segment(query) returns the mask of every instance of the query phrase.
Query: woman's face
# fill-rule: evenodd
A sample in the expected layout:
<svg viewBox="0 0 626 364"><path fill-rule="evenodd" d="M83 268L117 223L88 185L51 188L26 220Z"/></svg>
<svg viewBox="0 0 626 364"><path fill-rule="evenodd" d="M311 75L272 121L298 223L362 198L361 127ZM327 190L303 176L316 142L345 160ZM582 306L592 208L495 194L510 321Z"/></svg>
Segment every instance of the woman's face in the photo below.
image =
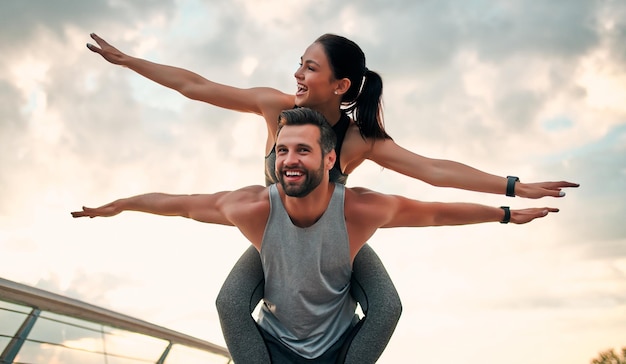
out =
<svg viewBox="0 0 626 364"><path fill-rule="evenodd" d="M306 49L304 54L301 58L300 66L297 70L294 75L297 81L297 88L295 100L297 106L307 107L319 110L324 108L329 102L335 100L338 96L334 93L337 89L337 81L334 76L323 46L318 43L314 43Z"/></svg>

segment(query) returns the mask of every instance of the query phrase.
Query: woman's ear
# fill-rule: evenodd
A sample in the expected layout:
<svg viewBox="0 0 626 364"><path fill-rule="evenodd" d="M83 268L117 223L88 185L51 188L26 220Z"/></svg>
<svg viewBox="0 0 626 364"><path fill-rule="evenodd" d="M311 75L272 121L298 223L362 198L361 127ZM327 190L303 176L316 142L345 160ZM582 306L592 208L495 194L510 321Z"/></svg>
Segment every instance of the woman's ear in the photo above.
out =
<svg viewBox="0 0 626 364"><path fill-rule="evenodd" d="M351 84L351 82L348 78L344 78L337 81L337 85L335 91L333 92L337 95L342 95L346 93L350 88Z"/></svg>

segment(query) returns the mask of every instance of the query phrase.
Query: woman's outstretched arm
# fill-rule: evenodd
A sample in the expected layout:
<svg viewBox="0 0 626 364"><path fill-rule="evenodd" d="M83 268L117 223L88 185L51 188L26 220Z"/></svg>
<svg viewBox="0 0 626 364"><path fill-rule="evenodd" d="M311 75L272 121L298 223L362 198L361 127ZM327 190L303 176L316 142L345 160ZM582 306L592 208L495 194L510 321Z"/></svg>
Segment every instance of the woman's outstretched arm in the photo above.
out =
<svg viewBox="0 0 626 364"><path fill-rule="evenodd" d="M213 82L198 74L182 68L155 63L147 60L131 56L122 52L92 32L91 37L97 45L88 43L87 48L93 52L101 55L104 59L113 64L124 66L149 79L166 87L177 91L188 98L209 103L215 106L237 111L255 113L263 116L270 110L279 110L276 113L294 106L294 96L286 94L268 87L260 87L244 89Z"/></svg>
<svg viewBox="0 0 626 364"><path fill-rule="evenodd" d="M549 196L554 197L562 197L566 195L562 188L578 187L578 184L565 181L554 181L527 183L519 181L511 181L506 177L493 175L454 161L427 158L411 152L399 146L391 139L380 139L373 142L362 140L365 158L375 162L383 167L423 181L432 185L440 187L449 187L479 192L498 194L507 194L507 185L511 184L513 195L526 198L536 199Z"/></svg>

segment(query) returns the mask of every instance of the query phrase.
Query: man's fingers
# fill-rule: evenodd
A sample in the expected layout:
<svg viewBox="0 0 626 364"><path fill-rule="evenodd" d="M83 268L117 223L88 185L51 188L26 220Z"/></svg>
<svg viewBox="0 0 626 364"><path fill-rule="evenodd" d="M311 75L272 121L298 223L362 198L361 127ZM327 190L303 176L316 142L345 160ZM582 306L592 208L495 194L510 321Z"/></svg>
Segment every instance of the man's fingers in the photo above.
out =
<svg viewBox="0 0 626 364"><path fill-rule="evenodd" d="M95 209L82 206L82 211L79 211L71 212L72 217L76 218L83 217L88 217L92 218L98 216L98 214L95 214L94 211Z"/></svg>
<svg viewBox="0 0 626 364"><path fill-rule="evenodd" d="M558 208L554 208L546 207L542 209L541 209L540 213L541 213L540 217L544 217L548 215L550 213L554 213L559 212L559 210Z"/></svg>
<svg viewBox="0 0 626 364"><path fill-rule="evenodd" d="M76 218L88 216L84 213L86 212L80 211L75 211L77 212L72 212L71 214L73 218Z"/></svg>

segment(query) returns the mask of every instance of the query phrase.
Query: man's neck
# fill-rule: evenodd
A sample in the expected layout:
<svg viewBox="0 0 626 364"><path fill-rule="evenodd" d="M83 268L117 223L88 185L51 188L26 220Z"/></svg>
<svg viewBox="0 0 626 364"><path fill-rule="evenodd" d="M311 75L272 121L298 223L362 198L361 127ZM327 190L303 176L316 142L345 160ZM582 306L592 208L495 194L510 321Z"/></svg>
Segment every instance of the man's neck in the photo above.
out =
<svg viewBox="0 0 626 364"><path fill-rule="evenodd" d="M281 186L278 185L280 196L286 211L294 225L303 228L310 227L318 221L327 209L330 200L335 187L335 183L322 183L306 196L302 197L293 197L287 196Z"/></svg>

